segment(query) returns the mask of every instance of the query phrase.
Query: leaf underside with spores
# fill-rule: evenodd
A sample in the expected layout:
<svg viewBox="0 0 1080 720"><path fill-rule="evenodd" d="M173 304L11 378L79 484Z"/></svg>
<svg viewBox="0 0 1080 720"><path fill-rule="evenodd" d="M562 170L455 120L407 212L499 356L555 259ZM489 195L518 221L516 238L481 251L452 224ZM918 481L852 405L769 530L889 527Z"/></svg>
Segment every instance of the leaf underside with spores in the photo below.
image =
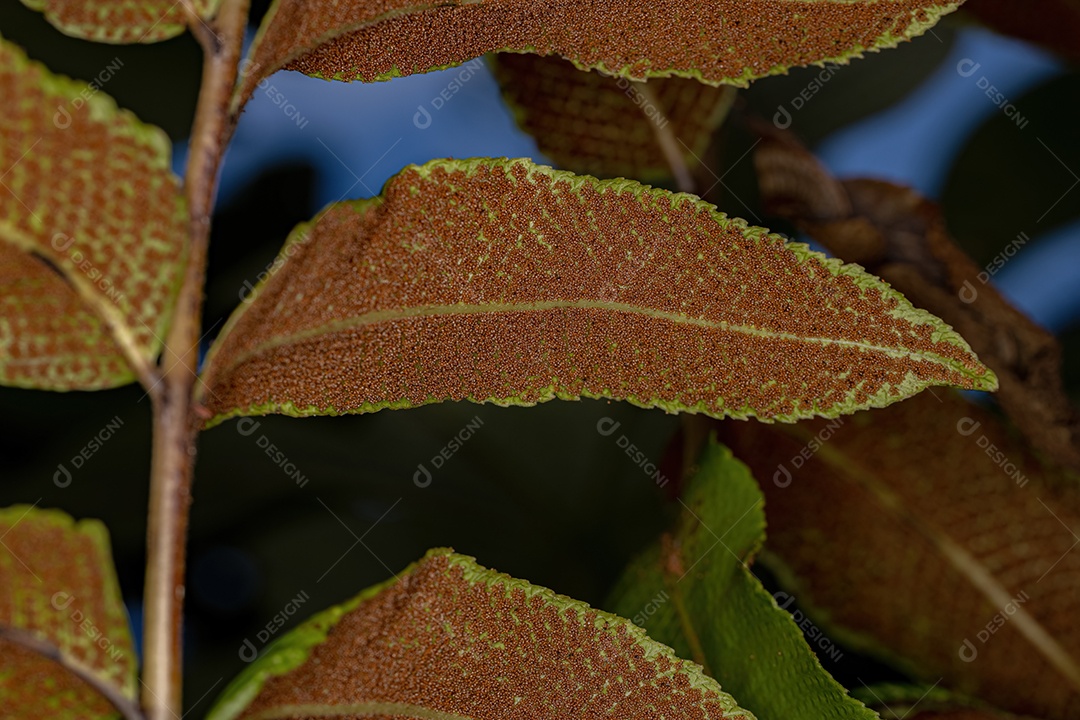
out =
<svg viewBox="0 0 1080 720"><path fill-rule="evenodd" d="M496 50L562 56L583 69L597 69L639 81L651 77L691 77L707 83L746 86L752 79L783 72L791 66L846 60L867 50L889 47L920 34L961 5L961 1L929 0L750 0L656 0L652 2L601 0L538 3L531 0L479 0L424 4L401 0L343 4L334 0L277 0L265 17L250 56L253 70L240 85L237 104L245 103L261 80L284 67L319 77L342 80L382 80L451 66Z"/></svg>
<svg viewBox="0 0 1080 720"><path fill-rule="evenodd" d="M889 404L936 384L991 390L997 381L953 331L856 266L848 266L722 214L693 196L657 190L626 180L600 181L516 160L437 161L407 168L388 182L380 198L335 204L293 232L275 265L279 267L232 316L208 355L200 398L213 424L231 416L279 413L300 416L366 412L452 400L528 405L556 398L613 398L667 410L787 421Z"/></svg>
<svg viewBox="0 0 1080 720"><path fill-rule="evenodd" d="M169 323L181 279L187 216L178 181L170 169L170 148L163 131L142 124L100 92L83 97L88 85L53 75L13 45L0 39L0 95L9 105L0 116L0 262L0 384L53 390L96 389L124 384L134 379L131 362L150 363L158 354Z"/></svg>
<svg viewBox="0 0 1080 720"><path fill-rule="evenodd" d="M723 446L710 442L700 457L695 474L681 496L682 511L676 528L629 565L607 605L615 612L638 621L652 637L671 646L678 655L696 660L757 717L778 720L878 720L876 715L850 696L821 666L790 614L778 607L776 601L748 569L765 538L765 516L762 493L747 468Z"/></svg>
<svg viewBox="0 0 1080 720"><path fill-rule="evenodd" d="M99 521L76 521L61 512L18 506L0 510L0 706L3 716L12 720L111 720L118 715L112 703L96 688L103 688L133 709L137 690L137 661L110 553L107 531ZM83 676L93 678L93 685L83 680Z"/></svg>
<svg viewBox="0 0 1080 720"><path fill-rule="evenodd" d="M190 16L209 17L220 0L105 0L21 0L27 7L42 12L48 22L65 34L78 38L97 42L118 43L153 43L179 35L186 30ZM192 11L184 9L187 4Z"/></svg>
<svg viewBox="0 0 1080 720"><path fill-rule="evenodd" d="M952 392L935 391L880 411L839 419L782 426L753 423L721 423L721 438L750 466L765 492L770 536L763 559L830 636L897 663L915 677L976 697L1015 713L1055 720L1080 717L1080 597L1074 591L1080 579L1080 555L1074 547L1080 534L1080 495L1075 476L1040 462L1008 426L991 413Z"/></svg>
<svg viewBox="0 0 1080 720"><path fill-rule="evenodd" d="M207 720L258 719L304 717L410 717L487 720L518 718L561 720L574 717L754 719L695 664L681 659L626 620L539 587L481 567L472 558L434 549L391 581L367 590L351 601L318 614L274 644L227 688Z"/></svg>
<svg viewBox="0 0 1080 720"><path fill-rule="evenodd" d="M675 140L675 150L690 168L699 164L710 143L713 132L725 118L735 96L735 89L727 86L715 87L684 78L655 78L645 85L595 72L578 70L572 63L557 57L504 53L491 56L491 65L506 101L521 128L537 139L538 149L558 166L576 173L607 177L630 177L644 182L669 179L673 173L658 141L657 130L666 130Z"/></svg>

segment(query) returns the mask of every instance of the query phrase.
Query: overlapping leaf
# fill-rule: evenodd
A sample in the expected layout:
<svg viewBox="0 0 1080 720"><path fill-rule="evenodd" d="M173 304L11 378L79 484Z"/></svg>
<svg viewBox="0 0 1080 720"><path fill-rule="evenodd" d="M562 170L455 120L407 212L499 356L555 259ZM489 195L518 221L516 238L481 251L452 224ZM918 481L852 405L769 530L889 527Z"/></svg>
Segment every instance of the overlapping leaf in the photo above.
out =
<svg viewBox="0 0 1080 720"><path fill-rule="evenodd" d="M706 153L713 132L727 114L736 94L732 87L715 87L684 78L657 78L645 85L620 78L612 78L596 71L582 72L563 58L506 53L492 56L493 71L520 127L535 137L540 151L559 166L577 173L606 177L626 177L644 181L672 178L672 171L662 145L666 132L674 152L689 167L695 167Z"/></svg>
<svg viewBox="0 0 1080 720"><path fill-rule="evenodd" d="M791 585L801 604L816 609L816 618L833 635L903 664L911 673L1020 714L1062 720L1080 715L1080 593L1080 492L1075 477L1042 465L994 415L951 392L936 392L882 410L841 419L775 427L754 423L722 423L722 437L750 467L763 487L769 512L769 540L765 560Z"/></svg>
<svg viewBox="0 0 1080 720"><path fill-rule="evenodd" d="M370 589L347 603L321 613L273 645L226 690L208 720L231 720L235 718L393 716L490 719L511 717L560 720L571 717L668 718L753 718L696 665L680 659L630 622L544 589L476 565L473 559L444 550L433 550L390 582Z"/></svg>
<svg viewBox="0 0 1080 720"><path fill-rule="evenodd" d="M822 668L792 618L761 585L748 568L766 535L762 493L745 465L734 459L728 449L710 442L703 453L697 473L684 492L678 528L631 564L613 594L609 606L618 614L636 619L653 637L672 646L677 654L697 660L761 720L874 720L877 716L853 698Z"/></svg>
<svg viewBox="0 0 1080 720"><path fill-rule="evenodd" d="M0 705L4 717L13 720L94 720L117 717L117 706L122 706L131 718L135 707L137 662L112 562L106 530L98 521L75 521L61 513L20 506L0 510Z"/></svg>
<svg viewBox="0 0 1080 720"><path fill-rule="evenodd" d="M27 59L20 49L0 39L0 94L9 104L0 118L0 384L49 389L92 389L118 385L132 380L131 361L150 362L157 354L169 322L181 276L187 218L177 179L171 173L169 143L161 131L143 125L92 86L51 75L44 67Z"/></svg>
<svg viewBox="0 0 1080 720"><path fill-rule="evenodd" d="M184 32L191 17L209 17L220 0L21 0L27 7L43 12L47 20L58 29L71 36L92 41L115 43L149 43L168 39Z"/></svg>
<svg viewBox="0 0 1080 720"><path fill-rule="evenodd" d="M311 223L296 229L252 302L237 310L210 352L201 399L216 422L235 415L282 413L296 416L364 412L451 400L527 405L555 398L615 398L665 410L785 420L886 405L935 384L991 389L996 381L954 332L857 267L846 266L723 215L692 196L655 190L630 181L600 181L518 161L480 159L413 166L389 181L381 198L332 205Z"/></svg>
<svg viewBox="0 0 1080 720"><path fill-rule="evenodd" d="M253 69L241 86L239 102L246 101L259 81L283 67L326 78L369 81L422 72L457 64L493 51L511 51L563 56L583 69L599 69L625 78L687 76L712 84L748 85L749 80L781 72L793 65L845 60L867 50L891 46L924 32L963 0L699 0L658 0L643 3L624 0L537 3L532 0L458 0L436 4L394 0L345 4L332 0L277 0L265 18L251 56Z"/></svg>
<svg viewBox="0 0 1080 720"><path fill-rule="evenodd" d="M873 180L837 181L789 135L769 132L754 154L766 208L789 219L846 261L859 263L897 288L915 305L930 311L956 328L1000 379L999 401L1034 446L1064 465L1080 471L1080 416L1070 404L1063 389L1061 348L1053 336L1011 305L988 282L988 276L951 240L938 207L908 188Z"/></svg>

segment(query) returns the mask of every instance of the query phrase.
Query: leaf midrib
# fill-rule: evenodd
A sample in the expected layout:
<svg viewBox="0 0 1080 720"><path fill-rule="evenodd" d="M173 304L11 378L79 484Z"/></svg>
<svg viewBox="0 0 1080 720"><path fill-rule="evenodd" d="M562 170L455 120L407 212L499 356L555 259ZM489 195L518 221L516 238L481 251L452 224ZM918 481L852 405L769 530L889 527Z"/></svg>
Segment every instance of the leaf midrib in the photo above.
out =
<svg viewBox="0 0 1080 720"><path fill-rule="evenodd" d="M600 300L583 299L579 300L553 300L524 303L495 303L440 305L428 305L372 311L352 317L334 321L286 335L280 335L237 355L222 372L228 373L256 355L285 345L296 344L319 336L379 323L421 317L444 315L479 315L500 313L543 312L558 309L604 310L635 314L681 324L769 339L803 342L822 346L835 345L880 353L893 358L921 360L930 360L954 369L969 377L976 377L954 361L932 352L904 349L845 339L800 335L793 333L730 323L724 320L714 321L632 304Z"/></svg>
<svg viewBox="0 0 1080 720"><path fill-rule="evenodd" d="M1004 607L1012 601L1012 594L1004 587L991 570L976 558L945 529L927 522L910 507L903 498L879 481L873 472L840 451L823 444L817 454L850 482L863 486L883 508L915 529L936 548L950 565L972 585L973 589L997 607ZM1080 690L1080 665L1043 625L1022 606L1017 606L1012 619L1019 632L1044 659L1074 688ZM811 433L795 426L781 428L785 432L805 440L810 439Z"/></svg>

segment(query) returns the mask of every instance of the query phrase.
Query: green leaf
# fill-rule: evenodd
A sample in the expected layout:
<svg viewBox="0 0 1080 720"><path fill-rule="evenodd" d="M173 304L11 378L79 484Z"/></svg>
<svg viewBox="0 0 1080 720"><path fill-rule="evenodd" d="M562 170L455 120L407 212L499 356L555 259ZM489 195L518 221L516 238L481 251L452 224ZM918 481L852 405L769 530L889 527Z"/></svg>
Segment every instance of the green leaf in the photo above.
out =
<svg viewBox="0 0 1080 720"><path fill-rule="evenodd" d="M0 510L0 708L9 720L95 720L116 717L119 711L126 717L136 717L137 661L113 565L106 530L98 520L76 521L61 512L17 506Z"/></svg>
<svg viewBox="0 0 1080 720"><path fill-rule="evenodd" d="M663 181L672 178L672 170L661 143L666 140L689 169L698 166L710 145L712 133L726 117L737 92L729 86L715 87L684 78L657 78L645 84L608 76L595 71L580 72L572 63L557 57L505 53L491 56L491 64L503 94L521 128L535 137L540 151L559 166L576 173L607 177L625 177L645 181Z"/></svg>
<svg viewBox="0 0 1080 720"><path fill-rule="evenodd" d="M769 542L762 559L831 637L896 664L912 676L991 703L1008 711L1053 720L1075 719L1080 708L1080 554L1080 488L1075 475L1042 463L997 416L952 392L936 392L883 410L830 421L768 427L758 423L721 423L721 437L760 479L769 510Z"/></svg>
<svg viewBox="0 0 1080 720"><path fill-rule="evenodd" d="M391 581L365 591L351 601L318 614L275 643L228 687L207 719L308 717L401 716L433 718L528 718L535 720L609 716L623 718L753 718L696 665L680 659L630 622L542 588L478 566L472 558L434 549Z"/></svg>
<svg viewBox="0 0 1080 720"><path fill-rule="evenodd" d="M695 659L761 720L874 720L877 716L855 700L823 669L790 614L781 609L748 568L765 538L765 517L762 494L746 466L734 459L726 447L710 442L700 458L700 463L681 500L682 510L676 529L630 564L607 604L614 612L634 619L654 637L671 646L679 655Z"/></svg>
<svg viewBox="0 0 1080 720"><path fill-rule="evenodd" d="M0 116L0 384L58 390L107 388L132 381L136 367L149 365L157 355L169 325L182 274L187 229L186 210L177 178L170 173L170 148L164 132L141 123L92 86L50 74L42 65L29 60L19 48L0 39L0 95L9 105Z"/></svg>
<svg viewBox="0 0 1080 720"><path fill-rule="evenodd" d="M747 85L753 79L783 72L793 65L845 61L866 51L892 46L922 33L960 5L962 0L661 0L650 2L611 0L569 3L538 3L531 0L482 0L421 4L398 0L342 5L334 0L276 0L264 19L250 56L253 70L241 84L237 102L245 103L258 83L282 67L329 79L373 81L451 66L493 51L524 52L565 57L581 69L596 69L625 78L690 77L711 84Z"/></svg>
<svg viewBox="0 0 1080 720"><path fill-rule="evenodd" d="M515 406L582 397L624 399L644 407L786 421L886 405L937 384L992 390L996 382L956 333L856 266L847 266L719 213L696 197L656 190L628 180L601 181L515 160L441 160L408 168L390 180L380 198L335 204L293 233L265 280L233 315L209 354L200 395L212 424L232 416L277 413L298 416L367 412L461 399Z"/></svg>
<svg viewBox="0 0 1080 720"><path fill-rule="evenodd" d="M87 40L109 43L153 43L170 38L185 32L192 14L204 19L211 16L221 0L21 0L27 7L42 12L48 22L65 34Z"/></svg>

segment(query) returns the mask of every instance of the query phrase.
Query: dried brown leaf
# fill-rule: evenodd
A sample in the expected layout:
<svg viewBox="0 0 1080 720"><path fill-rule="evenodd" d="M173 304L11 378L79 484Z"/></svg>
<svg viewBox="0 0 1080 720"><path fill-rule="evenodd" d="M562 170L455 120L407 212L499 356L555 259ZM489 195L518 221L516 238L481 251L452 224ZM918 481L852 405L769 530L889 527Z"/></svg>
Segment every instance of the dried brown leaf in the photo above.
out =
<svg viewBox="0 0 1080 720"><path fill-rule="evenodd" d="M998 401L1034 446L1058 462L1080 471L1080 416L1068 400L1061 379L1062 355L1057 339L1013 307L985 279L987 275L950 238L939 208L909 188L874 180L837 181L789 135L768 131L754 154L762 193L768 211L788 218L844 260L859 263L897 288L915 305L937 315L954 327L1000 378Z"/></svg>
<svg viewBox="0 0 1080 720"><path fill-rule="evenodd" d="M504 96L521 128L536 138L539 149L557 165L574 172L602 177L627 177L646 182L669 179L673 176L672 165L661 143L668 141L681 164L691 169L700 163L710 144L712 134L726 116L735 98L735 88L710 86L686 78L657 78L645 84L611 77L595 71L580 71L570 62L557 57L505 53L492 56L492 66Z"/></svg>
<svg viewBox="0 0 1080 720"><path fill-rule="evenodd" d="M722 439L751 467L766 496L770 537L763 557L832 636L902 665L912 674L1017 713L1058 720L1080 715L1080 593L1080 490L1075 476L1041 463L998 417L952 392L937 391L872 413L859 413L849 419L769 426L758 423L723 423Z"/></svg>

